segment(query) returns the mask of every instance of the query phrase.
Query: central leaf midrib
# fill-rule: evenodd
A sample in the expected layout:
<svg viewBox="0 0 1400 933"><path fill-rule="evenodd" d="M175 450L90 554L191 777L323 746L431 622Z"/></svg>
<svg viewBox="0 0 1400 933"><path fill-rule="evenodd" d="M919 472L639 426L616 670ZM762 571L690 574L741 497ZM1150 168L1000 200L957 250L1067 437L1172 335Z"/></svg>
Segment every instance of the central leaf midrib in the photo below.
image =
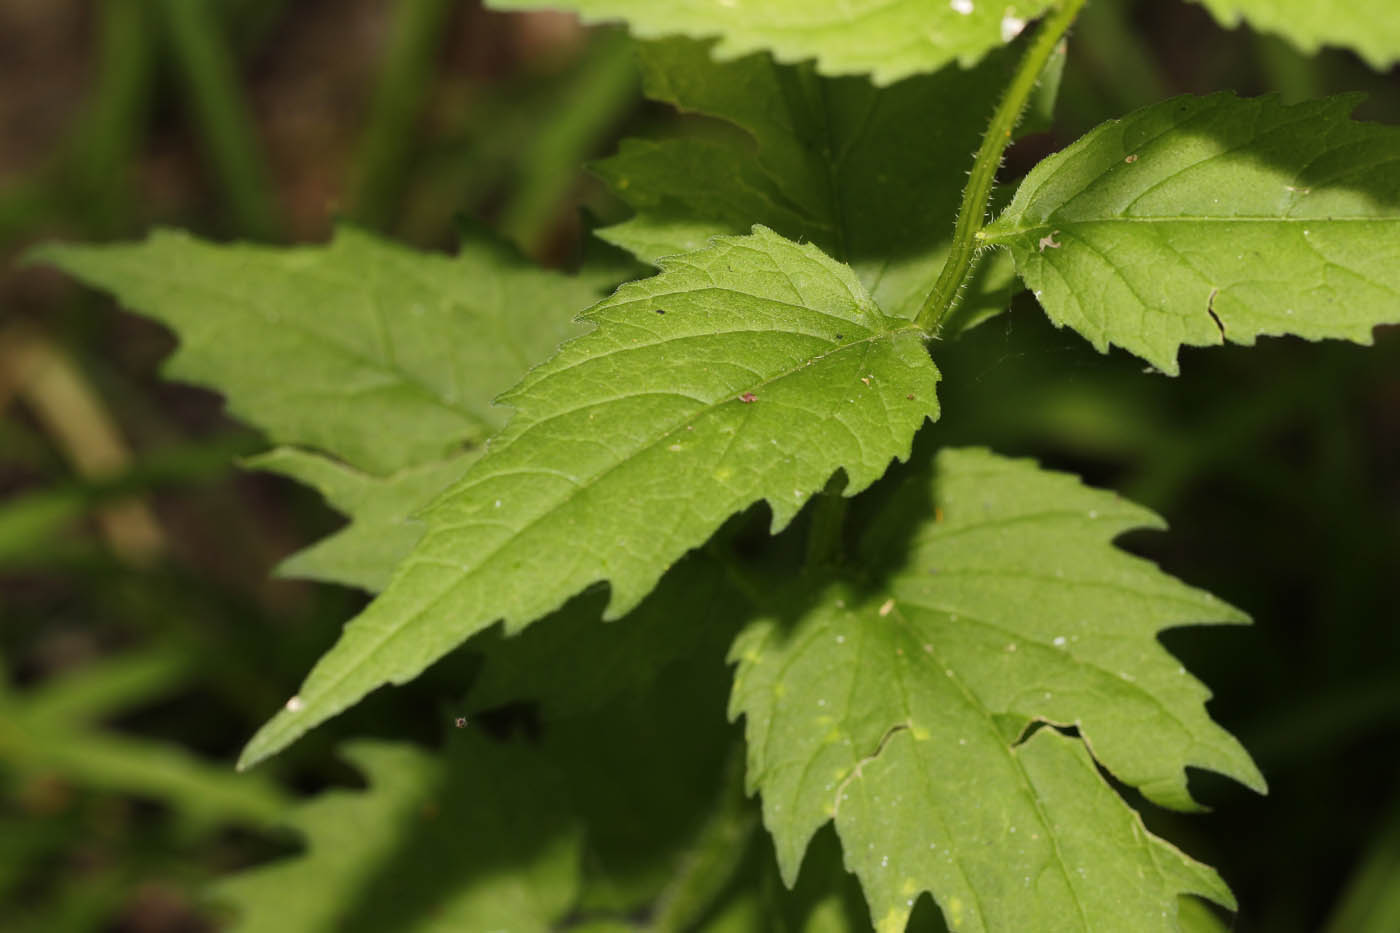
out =
<svg viewBox="0 0 1400 933"><path fill-rule="evenodd" d="M936 671L929 680L930 684L951 681L967 708L986 723L992 733L995 747L1004 753L1012 764L1026 798L1030 803L1039 820L1054 853L1053 862L1059 867L1079 917L1081 929L1087 933L1092 930L1079 890L1070 874L1068 861L1063 855L1054 822L1048 814L1016 747L1008 746L1001 739L995 720L995 716L973 689L939 651L936 638L924 643L925 632L896 604L891 614L896 624L912 637L909 642L914 645L928 645L927 653L934 663L945 672L955 672L948 676L938 679ZM987 915L983 912L982 917L985 923Z"/></svg>

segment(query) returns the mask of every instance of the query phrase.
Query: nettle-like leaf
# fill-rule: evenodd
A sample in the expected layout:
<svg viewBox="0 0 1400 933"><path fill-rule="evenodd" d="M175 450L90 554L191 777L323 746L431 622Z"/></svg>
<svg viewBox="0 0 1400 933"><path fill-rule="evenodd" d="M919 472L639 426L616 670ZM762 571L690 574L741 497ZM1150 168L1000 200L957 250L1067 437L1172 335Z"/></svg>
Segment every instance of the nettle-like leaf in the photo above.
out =
<svg viewBox="0 0 1400 933"><path fill-rule="evenodd" d="M212 893L238 913L234 929L246 933L349 933L353 931L550 931L572 906L580 889L580 831L570 812L566 790L546 760L530 747L491 743L469 729L453 738L439 755L402 744L362 741L345 746L342 754L366 776L366 791L329 791L292 811L287 822L305 839L306 853L244 872L218 884Z"/></svg>
<svg viewBox="0 0 1400 933"><path fill-rule="evenodd" d="M577 12L586 22L625 20L636 35L647 38L683 35L698 38L719 37L716 53L725 59L768 50L780 61L792 62L815 59L818 71L832 75L869 73L874 83L884 85L914 74L935 71L955 61L970 67L989 51L1014 39L1031 19L1053 6L1053 0L871 0L849 0L840 4L805 0L538 0L489 0L488 6L504 10L565 9Z"/></svg>
<svg viewBox="0 0 1400 933"><path fill-rule="evenodd" d="M1343 46L1356 52L1373 67L1384 70L1400 59L1400 23L1393 0L1349 0L1331 3L1318 0L1199 0L1223 25L1234 28L1243 20L1256 30L1277 33L1289 39L1305 52L1313 54L1323 45Z"/></svg>
<svg viewBox="0 0 1400 933"><path fill-rule="evenodd" d="M1010 70L1011 58L997 54L969 72L954 67L878 89L862 78L822 78L805 66L783 66L762 54L722 63L712 60L707 42L671 40L641 46L645 93L684 111L724 120L740 133L706 132L654 140L624 140L620 153L593 166L637 215L598 232L600 236L646 261L701 248L715 235L745 233L758 222L793 240L813 242L833 258L849 264L886 314L912 318L934 283L950 244L969 152L976 148ZM971 295L1004 290L1015 277L1010 262L987 264Z"/></svg>
<svg viewBox="0 0 1400 933"><path fill-rule="evenodd" d="M1025 179L1008 210L982 233L985 242L1009 246L1020 274L1057 325L1069 324L1102 351L1114 343L1175 375L1179 346L1253 342L1260 335L1292 334L1311 339L1334 337L1370 344L1375 325L1400 320L1400 129L1348 120L1358 98L1350 96L1286 106L1273 97L1248 100L1222 94L1166 101L1098 127L1067 149L1043 161Z"/></svg>
<svg viewBox="0 0 1400 933"><path fill-rule="evenodd" d="M704 541L731 515L762 499L769 503L776 531L838 470L846 471L848 495L870 486L896 457L907 457L915 430L936 413L937 372L914 325L882 315L851 272L812 246L795 244L759 227L752 236L720 239L707 249L665 261L661 275L625 286L584 316L597 329L571 342L503 398L518 412L466 476L423 514L429 529L382 596L347 626L341 640L317 665L293 701L257 734L244 752L244 766L260 760L384 683L406 681L471 635L501 619L513 633L593 583L611 583L608 617L620 616L639 602L673 562Z"/></svg>
<svg viewBox="0 0 1400 933"><path fill-rule="evenodd" d="M978 450L948 450L937 456L932 476L913 470L864 537L864 562L891 572L863 585L838 582L816 592L793 595L735 642L737 669L731 712L747 719L750 786L762 792L764 813L785 878L794 878L810 837L828 820L834 821L850 867L860 878L879 931L900 931L921 891L931 891L953 930L1175 930L1176 897L1191 892L1231 906L1231 895L1214 873L1153 836L1097 772L1096 763L1158 803L1187 809L1186 766L1215 770L1262 790L1263 780L1240 745L1205 715L1207 692L1156 641L1164 627L1212 621L1244 621L1235 609L1110 546L1112 538L1132 528L1161 526L1152 513L1064 476ZM1079 730L1073 737L1040 723Z"/></svg>
<svg viewBox="0 0 1400 933"><path fill-rule="evenodd" d="M401 470L386 477L374 476L308 450L283 446L243 461L245 467L279 473L315 488L333 508L351 518L349 525L290 557L277 568L280 575L344 584L373 592L383 591L397 565L410 553L423 532L423 525L414 517L417 510L462 476L469 465L481 454L477 448L443 460L432 460Z"/></svg>
<svg viewBox="0 0 1400 933"><path fill-rule="evenodd" d="M227 396L230 412L265 431L274 442L317 448L369 473L386 474L447 457L464 443L481 441L504 422L506 413L489 402L573 332L570 318L596 300L608 281L591 275L573 277L540 271L490 243L468 239L456 257L426 254L396 246L351 229L342 229L327 246L291 248L209 244L180 233L157 232L141 244L106 246L53 245L34 254L89 284L113 292L123 304L175 329L181 342L166 369L170 377L216 388Z"/></svg>

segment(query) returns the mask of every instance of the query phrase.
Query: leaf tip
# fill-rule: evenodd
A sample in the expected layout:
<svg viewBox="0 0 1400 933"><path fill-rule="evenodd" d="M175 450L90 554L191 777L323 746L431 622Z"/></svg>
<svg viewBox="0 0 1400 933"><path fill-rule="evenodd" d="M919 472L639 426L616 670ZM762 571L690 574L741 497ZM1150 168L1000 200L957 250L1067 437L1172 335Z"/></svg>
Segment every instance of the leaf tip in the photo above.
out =
<svg viewBox="0 0 1400 933"><path fill-rule="evenodd" d="M248 771L282 751L320 720L306 716L307 705L300 696L293 696L279 712L256 732L243 749L234 768L240 772ZM299 717L306 722L296 722Z"/></svg>

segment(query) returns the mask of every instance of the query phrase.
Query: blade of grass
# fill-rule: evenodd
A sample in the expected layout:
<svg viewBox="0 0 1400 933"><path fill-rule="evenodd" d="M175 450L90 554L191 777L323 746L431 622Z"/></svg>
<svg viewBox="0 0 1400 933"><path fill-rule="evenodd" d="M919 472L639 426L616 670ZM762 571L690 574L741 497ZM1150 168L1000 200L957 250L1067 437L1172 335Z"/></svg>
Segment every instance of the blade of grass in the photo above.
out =
<svg viewBox="0 0 1400 933"><path fill-rule="evenodd" d="M406 168L416 136L414 127L421 113L449 14L457 0L401 0L394 6L390 45L373 98L369 120L360 141L350 186L351 217L361 225L380 230L389 223L407 178Z"/></svg>
<svg viewBox="0 0 1400 933"><path fill-rule="evenodd" d="M221 31L221 25L210 0L157 0L157 7L181 79L188 107L202 137L205 149L229 210L240 232L259 239L276 239L281 227L251 113L241 91L237 65Z"/></svg>
<svg viewBox="0 0 1400 933"><path fill-rule="evenodd" d="M584 61L550 113L544 114L540 129L521 157L511 195L502 212L499 229L528 255L539 255L571 189L578 183L580 164L595 153L606 134L638 100L640 83L629 38L623 32L601 32L596 34Z"/></svg>
<svg viewBox="0 0 1400 933"><path fill-rule="evenodd" d="M1376 836L1371 848L1352 878L1325 928L1325 933L1389 933L1400 928L1400 800L1396 800L1383 826Z"/></svg>
<svg viewBox="0 0 1400 933"><path fill-rule="evenodd" d="M71 205L74 213L87 215L89 230L109 232L118 228L120 218L131 216L133 187L130 171L144 128L144 121L152 94L155 60L146 0L109 0L101 5L99 68L95 85L97 96L68 150L68 162L81 196Z"/></svg>

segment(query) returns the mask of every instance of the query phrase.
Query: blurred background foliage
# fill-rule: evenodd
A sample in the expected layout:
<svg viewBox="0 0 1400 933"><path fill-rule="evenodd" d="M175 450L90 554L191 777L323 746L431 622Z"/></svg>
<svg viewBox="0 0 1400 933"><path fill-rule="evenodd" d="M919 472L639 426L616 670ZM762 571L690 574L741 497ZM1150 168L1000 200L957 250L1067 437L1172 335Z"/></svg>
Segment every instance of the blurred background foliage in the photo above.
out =
<svg viewBox="0 0 1400 933"><path fill-rule="evenodd" d="M279 824L291 800L322 787L360 780L330 752L348 734L437 741L445 698L460 695L462 666L440 665L411 686L378 695L251 776L230 768L241 742L288 694L364 597L352 591L270 578L277 561L339 524L310 490L232 465L261 446L254 433L224 418L217 396L158 379L171 335L20 259L28 245L50 238L96 241L137 237L153 225L179 226L216 239L319 242L344 221L426 248L451 249L462 216L493 229L545 264L568 265L581 253L590 223L626 214L581 167L630 133L666 133L676 115L641 100L629 42L616 31L584 31L565 16L489 14L470 0L5 0L0 5L0 692L0 928L18 931L193 931L219 928L223 917L202 892L211 879L297 847ZM1173 531L1131 536L1125 545L1253 614L1253 628L1176 630L1166 642L1217 693L1211 712L1245 741L1272 784L1266 799L1197 774L1210 815L1149 814L1149 825L1220 869L1241 899L1240 931L1400 930L1400 332L1380 330L1375 348L1274 339L1255 347L1185 351L1180 379L1152 375L1121 353L1100 357L1075 336L1054 331L1023 295L1009 312L934 352L945 374L939 442L984 444L1077 472L1162 512ZM1219 29L1196 5L1130 0L1091 2L1071 46L1055 127L1014 147L1004 173L1009 181L1101 120L1175 93L1231 89L1296 99L1361 89L1363 118L1400 123L1400 74L1378 75L1342 51L1307 59L1272 37Z"/></svg>

